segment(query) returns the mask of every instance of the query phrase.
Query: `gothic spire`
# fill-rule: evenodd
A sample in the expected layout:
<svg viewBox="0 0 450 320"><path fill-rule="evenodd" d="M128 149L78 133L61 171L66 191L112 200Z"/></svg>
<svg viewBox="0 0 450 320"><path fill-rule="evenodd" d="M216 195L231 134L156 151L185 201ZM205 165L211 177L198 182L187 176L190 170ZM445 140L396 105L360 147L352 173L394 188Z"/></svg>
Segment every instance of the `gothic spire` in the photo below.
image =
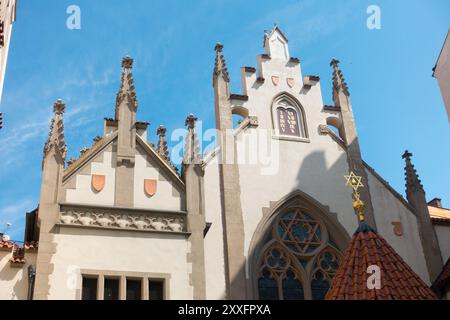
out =
<svg viewBox="0 0 450 320"><path fill-rule="evenodd" d="M54 104L53 111L54 115L51 121L50 130L47 140L44 146L44 158L53 146L55 147L55 151L59 152L62 158L65 159L66 155L67 148L65 142L64 130L63 115L65 111L65 106L64 102L59 98Z"/></svg>
<svg viewBox="0 0 450 320"><path fill-rule="evenodd" d="M159 137L158 143L157 146L157 153L164 159L168 161L169 161L169 154L167 142L166 137L166 129L164 126L160 125L157 130L157 134Z"/></svg>
<svg viewBox="0 0 450 320"><path fill-rule="evenodd" d="M350 96L349 90L342 72L339 67L339 60L333 58L330 63L330 67L331 65L333 69L333 92L338 92L342 91L346 96Z"/></svg>
<svg viewBox="0 0 450 320"><path fill-rule="evenodd" d="M213 79L215 80L220 75L222 76L225 82L230 82L229 75L226 64L224 56L222 51L223 47L222 43L217 43L214 49L216 53L215 63L213 75Z"/></svg>
<svg viewBox="0 0 450 320"><path fill-rule="evenodd" d="M125 56L122 60L122 72L120 88L116 98L115 115L115 120L118 120L119 114L119 107L122 101L126 98L128 98L135 111L137 111L137 99L132 72L133 59L129 56Z"/></svg>
<svg viewBox="0 0 450 320"><path fill-rule="evenodd" d="M430 214L426 198L425 192L418 175L411 161L412 154L406 150L402 157L406 163L405 169L406 191L407 200L414 209L417 218L420 239L421 241L429 276L431 280L436 279L442 269L443 264L439 242L437 236L436 231L431 221Z"/></svg>
<svg viewBox="0 0 450 320"><path fill-rule="evenodd" d="M414 166L411 162L411 158L412 154L406 150L402 156L403 159L405 159L406 164L405 168L406 192L408 198L409 198L408 194L411 192L420 191L423 193L425 193L422 185L416 170L415 170Z"/></svg>
<svg viewBox="0 0 450 320"><path fill-rule="evenodd" d="M195 132L195 126L197 119L192 113L186 119L185 124L188 129L188 133L186 137L184 154L183 163L186 164L198 164L202 161L200 159L199 148L199 144L197 136Z"/></svg>

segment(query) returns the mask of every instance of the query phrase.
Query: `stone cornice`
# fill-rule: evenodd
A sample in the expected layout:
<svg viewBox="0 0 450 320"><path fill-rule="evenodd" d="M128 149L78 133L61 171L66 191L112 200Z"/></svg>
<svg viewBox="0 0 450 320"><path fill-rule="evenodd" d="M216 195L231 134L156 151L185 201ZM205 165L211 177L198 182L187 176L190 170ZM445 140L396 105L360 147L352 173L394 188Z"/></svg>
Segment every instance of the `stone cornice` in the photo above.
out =
<svg viewBox="0 0 450 320"><path fill-rule="evenodd" d="M153 232L176 233L187 234L186 225L186 212L182 211L152 210L115 207L103 207L73 204L61 204L59 226L69 226L118 230L137 231Z"/></svg>
<svg viewBox="0 0 450 320"><path fill-rule="evenodd" d="M248 101L248 96L246 95L234 94L230 94L230 100L237 100L244 101Z"/></svg>

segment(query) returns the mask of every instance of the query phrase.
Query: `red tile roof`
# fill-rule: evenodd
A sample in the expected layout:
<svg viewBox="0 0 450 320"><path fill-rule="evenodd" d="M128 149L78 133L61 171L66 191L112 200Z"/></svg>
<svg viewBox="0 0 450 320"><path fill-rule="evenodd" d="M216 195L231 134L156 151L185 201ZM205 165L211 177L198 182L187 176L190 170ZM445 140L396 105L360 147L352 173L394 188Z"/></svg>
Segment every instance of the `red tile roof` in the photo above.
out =
<svg viewBox="0 0 450 320"><path fill-rule="evenodd" d="M365 223L362 222L353 237L345 253L330 289L326 296L326 300L428 300L437 298L433 292L405 262L385 240ZM367 285L367 280L373 273L367 271L369 266L375 265L380 268L381 289L369 289Z"/></svg>
<svg viewBox="0 0 450 320"><path fill-rule="evenodd" d="M11 264L25 264L26 261L25 258L21 257L14 257L9 260Z"/></svg>
<svg viewBox="0 0 450 320"><path fill-rule="evenodd" d="M11 241L0 241L0 248L5 248L10 249L14 247L17 248L23 248L27 250L33 250L38 248L38 242L27 242L22 246L17 245L15 242Z"/></svg>
<svg viewBox="0 0 450 320"><path fill-rule="evenodd" d="M13 248L15 246L14 242L8 241L0 241L0 248Z"/></svg>

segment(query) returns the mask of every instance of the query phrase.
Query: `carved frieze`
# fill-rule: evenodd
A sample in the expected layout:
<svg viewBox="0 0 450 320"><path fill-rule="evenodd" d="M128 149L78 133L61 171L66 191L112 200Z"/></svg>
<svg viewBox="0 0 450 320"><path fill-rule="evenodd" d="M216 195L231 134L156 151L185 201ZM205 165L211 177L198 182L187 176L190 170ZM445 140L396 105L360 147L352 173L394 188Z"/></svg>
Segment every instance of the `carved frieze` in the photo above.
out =
<svg viewBox="0 0 450 320"><path fill-rule="evenodd" d="M181 213L168 213L146 212L131 210L122 210L113 208L109 209L71 206L62 206L60 214L60 223L63 225L70 225L92 227L114 228L128 230L158 231L169 232L186 232L185 216Z"/></svg>

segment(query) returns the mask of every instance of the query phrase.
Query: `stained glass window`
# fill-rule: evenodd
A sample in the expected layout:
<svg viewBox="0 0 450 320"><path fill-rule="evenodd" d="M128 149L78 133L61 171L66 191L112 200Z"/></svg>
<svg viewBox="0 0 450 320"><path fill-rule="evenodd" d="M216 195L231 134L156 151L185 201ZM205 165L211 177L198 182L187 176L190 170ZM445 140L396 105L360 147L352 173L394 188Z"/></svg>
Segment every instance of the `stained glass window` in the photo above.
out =
<svg viewBox="0 0 450 320"><path fill-rule="evenodd" d="M269 232L270 236L265 237L265 248L261 254L258 277L258 286L259 298L265 300L282 299L286 300L323 299L330 288L331 282L338 268L341 254L330 237L324 224L306 211L299 208L293 208L280 215L274 222Z"/></svg>

